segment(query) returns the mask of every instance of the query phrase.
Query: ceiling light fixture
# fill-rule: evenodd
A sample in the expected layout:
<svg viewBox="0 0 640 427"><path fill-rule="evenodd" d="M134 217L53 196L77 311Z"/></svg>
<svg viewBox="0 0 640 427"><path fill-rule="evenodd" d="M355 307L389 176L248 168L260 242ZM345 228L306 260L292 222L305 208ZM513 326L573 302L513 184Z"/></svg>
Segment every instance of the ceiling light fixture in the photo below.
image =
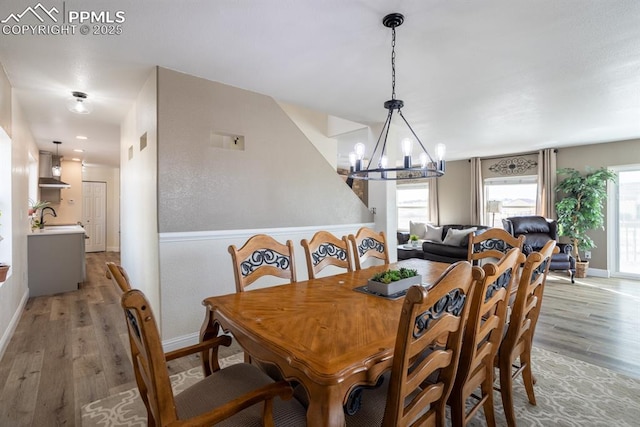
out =
<svg viewBox="0 0 640 427"><path fill-rule="evenodd" d="M76 135L76 139L82 140L86 140L89 138L87 137L82 135L78 135L77 137Z"/></svg>
<svg viewBox="0 0 640 427"><path fill-rule="evenodd" d="M430 155L404 116L401 110L404 105L402 100L396 99L395 88L396 79L395 72L395 61L396 27L402 25L405 17L399 13L393 13L385 16L382 21L384 26L392 29L392 45L391 58L392 80L392 98L384 103L384 107L388 110L388 115L366 168L363 168L365 146L361 143L356 144L354 153L349 154L351 165L349 178L367 180L400 180L439 177L445 174L445 148L444 144L436 144L436 160ZM419 156L420 165L413 165L412 160L413 140L409 138L402 139L402 149L404 158L403 167L388 167L388 158L386 154L388 134L393 116L396 111L408 128L422 150Z"/></svg>
<svg viewBox="0 0 640 427"><path fill-rule="evenodd" d="M89 114L92 109L91 103L87 100L88 95L86 93L77 91L72 91L72 98L70 98L67 104L69 111L79 114Z"/></svg>
<svg viewBox="0 0 640 427"><path fill-rule="evenodd" d="M52 157L52 175L55 177L60 177L61 175L61 159L58 153L58 148L61 143L60 141L53 141L53 142L56 146L56 153L55 157Z"/></svg>

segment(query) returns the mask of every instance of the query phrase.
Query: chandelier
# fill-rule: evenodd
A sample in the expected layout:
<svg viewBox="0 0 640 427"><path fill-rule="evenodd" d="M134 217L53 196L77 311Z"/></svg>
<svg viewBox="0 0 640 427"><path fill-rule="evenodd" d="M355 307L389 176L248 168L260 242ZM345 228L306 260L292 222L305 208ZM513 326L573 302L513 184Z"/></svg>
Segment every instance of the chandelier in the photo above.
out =
<svg viewBox="0 0 640 427"><path fill-rule="evenodd" d="M396 80L395 73L395 58L396 28L404 22L404 16L399 13L392 13L383 18L383 25L392 30L392 45L391 58L392 80L392 98L385 102L384 106L388 111L387 117L366 168L363 168L366 148L363 143L357 143L349 157L351 163L349 178L365 180L401 180L439 177L445 174L445 148L444 144L437 144L435 148L436 155L435 159L431 156L402 113L403 101L396 98L395 87ZM394 113L400 116L422 151L418 154L419 163L414 164L412 160L414 140L410 138L406 138L401 141L403 154L403 167L388 167L387 146L387 140L391 123Z"/></svg>

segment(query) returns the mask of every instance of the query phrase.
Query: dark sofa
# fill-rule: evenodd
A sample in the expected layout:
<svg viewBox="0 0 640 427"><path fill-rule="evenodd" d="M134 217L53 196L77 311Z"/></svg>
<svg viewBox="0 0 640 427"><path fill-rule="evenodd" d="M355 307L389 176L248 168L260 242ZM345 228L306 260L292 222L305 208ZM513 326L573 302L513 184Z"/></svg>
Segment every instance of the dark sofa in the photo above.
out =
<svg viewBox="0 0 640 427"><path fill-rule="evenodd" d="M557 224L555 220L545 218L541 216L521 216L517 217L510 217L502 220L504 229L515 236L525 235L525 239L523 251L526 255L532 252L540 250L549 240L554 240L558 243ZM560 252L553 255L551 259L550 270L562 270L567 271L570 275L572 284L574 283L575 269L575 259L571 254L573 250L572 245L568 244L556 243Z"/></svg>
<svg viewBox="0 0 640 427"><path fill-rule="evenodd" d="M464 237L459 245L453 246L442 243L449 229L461 230L476 227L476 234L480 233L489 228L489 227L481 225L470 225L451 224L442 226L442 235L440 241L430 240L425 240L422 245L422 250L420 254L424 259L438 262L453 263L462 260L467 260L468 250L468 236ZM409 232L398 232L398 243L403 244L407 243L410 235Z"/></svg>

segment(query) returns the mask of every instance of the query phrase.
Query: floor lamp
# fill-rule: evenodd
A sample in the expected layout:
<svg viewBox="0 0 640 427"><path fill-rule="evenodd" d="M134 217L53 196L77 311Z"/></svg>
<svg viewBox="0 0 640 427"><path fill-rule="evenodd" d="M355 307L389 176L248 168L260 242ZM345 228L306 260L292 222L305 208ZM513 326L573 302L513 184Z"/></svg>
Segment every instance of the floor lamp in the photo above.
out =
<svg viewBox="0 0 640 427"><path fill-rule="evenodd" d="M501 201L496 200L492 200L487 202L487 212L492 214L492 220L491 227L495 227L495 214L501 212L501 209L502 205Z"/></svg>

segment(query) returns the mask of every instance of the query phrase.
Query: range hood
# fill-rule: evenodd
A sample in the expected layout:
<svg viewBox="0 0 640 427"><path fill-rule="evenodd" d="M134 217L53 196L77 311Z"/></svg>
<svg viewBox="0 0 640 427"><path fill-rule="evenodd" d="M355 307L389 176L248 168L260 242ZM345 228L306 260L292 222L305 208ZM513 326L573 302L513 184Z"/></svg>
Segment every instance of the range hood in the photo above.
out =
<svg viewBox="0 0 640 427"><path fill-rule="evenodd" d="M53 176L52 169L54 162L59 165L61 157L54 155L50 152L44 151L40 151L39 156L39 187L44 188L70 188L70 185L61 181Z"/></svg>

